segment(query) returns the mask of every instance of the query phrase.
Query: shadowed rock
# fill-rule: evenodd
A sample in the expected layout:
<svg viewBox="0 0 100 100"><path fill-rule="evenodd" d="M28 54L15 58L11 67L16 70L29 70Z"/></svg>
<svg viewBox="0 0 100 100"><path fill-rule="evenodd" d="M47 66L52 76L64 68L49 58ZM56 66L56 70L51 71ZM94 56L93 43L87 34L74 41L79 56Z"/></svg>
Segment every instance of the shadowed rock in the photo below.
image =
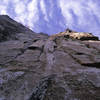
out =
<svg viewBox="0 0 100 100"><path fill-rule="evenodd" d="M24 26L22 24L18 23L9 17L10 16L4 15L0 15L0 41L2 41L10 39L17 39L17 37L15 37L16 33L21 33L27 31L32 31L30 30Z"/></svg>

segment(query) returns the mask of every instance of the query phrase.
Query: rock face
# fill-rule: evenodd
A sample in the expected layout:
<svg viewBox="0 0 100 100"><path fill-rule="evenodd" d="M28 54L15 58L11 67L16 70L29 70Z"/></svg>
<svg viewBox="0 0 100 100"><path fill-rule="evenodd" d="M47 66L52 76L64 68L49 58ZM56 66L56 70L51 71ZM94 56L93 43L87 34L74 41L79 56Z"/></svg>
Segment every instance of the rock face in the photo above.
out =
<svg viewBox="0 0 100 100"><path fill-rule="evenodd" d="M63 34L64 34L68 36L73 39L84 40L98 40L98 37L97 37L93 35L91 34L93 33L80 32L76 32L69 29L65 30L67 31L60 33Z"/></svg>
<svg viewBox="0 0 100 100"><path fill-rule="evenodd" d="M92 34L86 33L80 33L69 30L50 36L43 34L37 34L20 24L14 21L10 18L7 16L0 16L0 71L0 100L100 100L100 42L97 37L93 36Z"/></svg>

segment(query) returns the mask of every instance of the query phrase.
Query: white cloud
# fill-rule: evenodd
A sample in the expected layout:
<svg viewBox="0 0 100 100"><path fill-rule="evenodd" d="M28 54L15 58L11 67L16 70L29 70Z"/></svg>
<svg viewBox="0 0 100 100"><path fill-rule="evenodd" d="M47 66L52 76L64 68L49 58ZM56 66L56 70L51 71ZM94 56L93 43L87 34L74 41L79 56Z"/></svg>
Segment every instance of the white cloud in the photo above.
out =
<svg viewBox="0 0 100 100"><path fill-rule="evenodd" d="M66 25L69 26L71 26L73 23L73 19L72 15L69 10L70 10L71 3L66 4L68 3L67 2L63 0L63 1L60 0L59 4L61 8L62 12L63 15L66 21Z"/></svg>
<svg viewBox="0 0 100 100"><path fill-rule="evenodd" d="M24 2L20 2L19 4L18 0L17 1L15 8L15 11L17 15L15 19L20 22L24 24L25 25L26 25L31 28L35 26L33 25L37 22L38 18L38 13L37 4L37 0L33 0L28 3L27 5L23 3L26 3Z"/></svg>
<svg viewBox="0 0 100 100"><path fill-rule="evenodd" d="M100 18L99 15L100 17L99 12L100 7L99 9L96 3L95 4L92 0L86 1L88 2L83 2L83 0L79 1L80 0L74 1L76 0L69 0L71 1L67 0L60 0L59 2L62 12L62 13L66 20L67 25L71 26L75 24L74 20L77 20L71 15L73 15L72 12L68 11L71 9L77 18L78 22L79 23L75 23L80 26L78 27L82 26L85 26L91 24L91 22L93 19L93 13L98 17ZM90 15L90 19L89 17Z"/></svg>
<svg viewBox="0 0 100 100"><path fill-rule="evenodd" d="M16 14L20 14L25 12L25 4L24 3L20 1L21 2L18 2L15 6L15 10Z"/></svg>
<svg viewBox="0 0 100 100"><path fill-rule="evenodd" d="M49 21L48 16L46 11L46 7L45 2L44 0L41 0L40 3L41 8L42 12L44 14L44 18L48 23Z"/></svg>
<svg viewBox="0 0 100 100"><path fill-rule="evenodd" d="M90 1L89 0L88 5L90 9L88 10L91 10L92 16L94 14L98 19L100 23L100 6L98 5L99 4L92 1Z"/></svg>
<svg viewBox="0 0 100 100"><path fill-rule="evenodd" d="M27 7L29 12L31 12L35 11L36 13L37 9L37 0L33 0L30 2L29 3Z"/></svg>
<svg viewBox="0 0 100 100"><path fill-rule="evenodd" d="M44 14L48 14L46 12L45 1L43 0L41 0L40 3L42 11Z"/></svg>
<svg viewBox="0 0 100 100"><path fill-rule="evenodd" d="M28 22L26 21L27 19L27 12L26 15L25 13L23 17L23 14L19 15L14 18L15 20L24 24L24 25Z"/></svg>
<svg viewBox="0 0 100 100"><path fill-rule="evenodd" d="M3 5L1 5L0 8L0 14L4 14L3 15L7 14L7 7Z"/></svg>
<svg viewBox="0 0 100 100"><path fill-rule="evenodd" d="M21 1L19 0L12 0L13 3L19 3Z"/></svg>
<svg viewBox="0 0 100 100"><path fill-rule="evenodd" d="M28 15L28 20L30 20L34 23L33 24L38 20L38 11L37 4L38 4L37 0L33 0L27 5Z"/></svg>
<svg viewBox="0 0 100 100"><path fill-rule="evenodd" d="M7 14L6 10L1 10L0 14L3 15L7 15Z"/></svg>
<svg viewBox="0 0 100 100"><path fill-rule="evenodd" d="M2 0L2 4L5 4L7 6L9 4L10 0Z"/></svg>

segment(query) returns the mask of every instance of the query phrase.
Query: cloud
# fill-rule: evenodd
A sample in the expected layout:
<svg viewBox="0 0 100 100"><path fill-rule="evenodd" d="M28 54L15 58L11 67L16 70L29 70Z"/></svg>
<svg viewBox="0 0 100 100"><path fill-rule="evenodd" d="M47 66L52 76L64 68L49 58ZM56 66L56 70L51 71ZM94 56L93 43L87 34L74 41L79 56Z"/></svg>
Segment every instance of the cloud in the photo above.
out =
<svg viewBox="0 0 100 100"><path fill-rule="evenodd" d="M42 0L40 2L41 9L44 15L44 19L49 22L48 16L46 11L46 7L45 2L46 1Z"/></svg>
<svg viewBox="0 0 100 100"><path fill-rule="evenodd" d="M77 0L78 1L72 0L70 1L72 2L68 2L68 0L64 1L66 0L63 0L63 2L60 0L60 5L62 12L62 13L65 18L67 23L65 24L69 25L67 24L72 25L73 25L76 20L75 17L76 17L78 21L77 21L79 25L82 25L83 18L85 21L84 17L86 8L83 6L82 7L82 3Z"/></svg>
<svg viewBox="0 0 100 100"><path fill-rule="evenodd" d="M3 5L0 5L0 10L1 8L0 13L1 14L5 14L3 15L7 14L6 10L7 12L7 7Z"/></svg>
<svg viewBox="0 0 100 100"><path fill-rule="evenodd" d="M36 27L34 25L38 19L38 13L37 4L37 0L32 0L32 1L28 3L27 7L28 15L28 21L29 27Z"/></svg>
<svg viewBox="0 0 100 100"><path fill-rule="evenodd" d="M21 1L19 0L14 0L11 2L15 3L19 3ZM7 1L8 0L6 0L6 1Z"/></svg>
<svg viewBox="0 0 100 100"><path fill-rule="evenodd" d="M21 14L25 12L25 4L24 3L20 1L21 2L16 3L15 10L16 14Z"/></svg>

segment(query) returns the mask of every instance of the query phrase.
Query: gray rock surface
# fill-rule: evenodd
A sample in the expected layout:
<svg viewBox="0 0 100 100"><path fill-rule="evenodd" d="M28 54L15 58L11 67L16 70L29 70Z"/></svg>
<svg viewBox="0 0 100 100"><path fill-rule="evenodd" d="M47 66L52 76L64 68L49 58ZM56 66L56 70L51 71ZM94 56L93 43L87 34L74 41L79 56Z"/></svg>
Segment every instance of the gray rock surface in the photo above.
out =
<svg viewBox="0 0 100 100"><path fill-rule="evenodd" d="M81 35L81 38L77 38L73 36L73 38L67 35L74 31L68 31L67 29L67 34L66 33L66 32L59 33L55 35L49 36L42 33L38 34L35 33L18 23L14 21L7 16L0 16L1 21L0 22L0 76L0 100L100 100L100 41L96 38L97 39L89 38L85 38L83 42L82 39L81 39L83 35ZM88 33L84 33L85 37L89 35ZM80 35L82 33L75 32L75 34L79 34ZM12 31L15 30L17 29L20 31ZM6 32L6 28L8 32L7 34ZM92 35L92 37L96 37L94 36ZM12 36L13 33L13 38Z"/></svg>

